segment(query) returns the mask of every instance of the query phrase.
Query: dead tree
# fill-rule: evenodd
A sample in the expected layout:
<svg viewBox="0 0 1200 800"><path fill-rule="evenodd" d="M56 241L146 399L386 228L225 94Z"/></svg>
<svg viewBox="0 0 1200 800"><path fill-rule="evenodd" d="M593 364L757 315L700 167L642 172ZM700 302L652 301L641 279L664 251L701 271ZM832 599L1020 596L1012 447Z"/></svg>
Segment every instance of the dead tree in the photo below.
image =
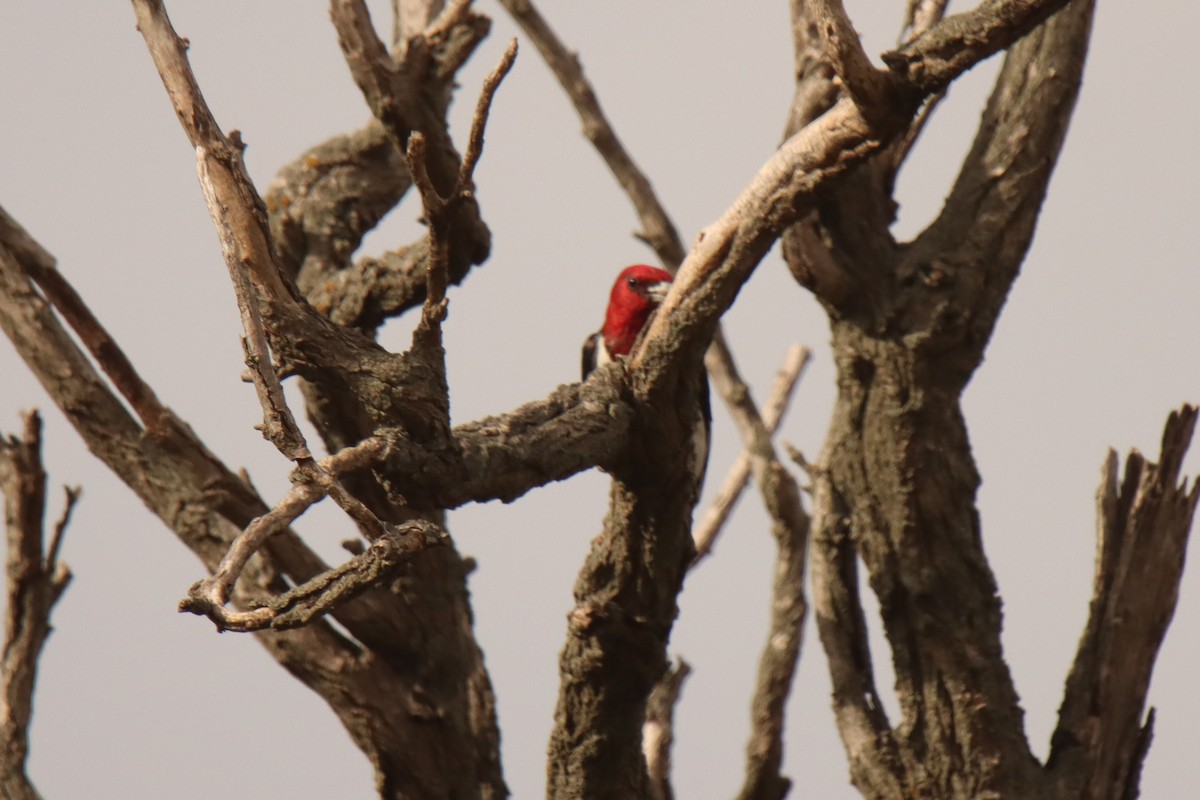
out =
<svg viewBox="0 0 1200 800"><path fill-rule="evenodd" d="M783 708L797 663L807 606L803 574L811 542L814 582L811 599L833 682L835 712L855 785L868 798L1134 797L1152 726L1143 709L1150 673L1174 605L1197 492L1178 473L1197 415L1189 406L1168 419L1160 462L1109 457L1099 495L1100 549L1091 615L1068 681L1049 760L1032 755L1000 642L1000 599L981 546L974 467L960 405L1027 250L1080 86L1093 0L988 0L968 12L945 17L946 2L908 1L900 46L874 68L838 0L791 0L797 83L783 144L690 250L608 123L575 58L528 1L501 0L564 85L592 141L637 208L646 242L677 281L631 357L506 414L451 427L441 328L449 283L460 283L489 255L490 235L473 188L490 104L517 54L513 42L481 91L468 141L455 144L445 123L457 71L487 34L489 21L466 2L398 1L390 46L381 41L362 0L331 0L331 16L349 68L375 118L368 126L318 145L282 169L264 196L246 175L238 133L224 131L208 108L161 1L133 0L138 26L190 144L241 311L247 369L263 408L262 434L293 464L293 489L272 504L217 458L154 393L34 239L0 211L0 325L86 443L210 569L180 604L225 630L251 632L275 660L327 701L373 766L381 798L505 797L492 689L472 629L465 563L444 526L444 511L473 501L514 500L533 488L599 466L612 475L611 509L580 573L560 664L561 690L548 754L551 798L670 798L671 717L688 667L668 669L667 646L685 573L708 553L730 501L752 474L770 514L778 551L770 640L762 654L742 798L784 798L791 784L782 774ZM718 322L764 255L781 238L792 275L819 300L831 319L838 395L827 443L817 463L803 465L813 483L811 515L770 437L805 355L795 355L773 406L761 414L741 381ZM950 82L982 59L1005 50L1005 64L943 212L909 243L892 238L894 179ZM702 361L736 420L747 450L716 507L692 533L693 490L685 474L687 431ZM329 567L288 526L305 509L328 497L352 519L365 541L345 564ZM896 677L901 718L889 719L878 699L857 578L860 562L879 601ZM354 257L366 232L414 186L421 198L428 235L376 257ZM280 390L285 379L301 382L308 414L330 455L314 456ZM389 353L374 340L380 324L405 313L420 314L409 350Z"/></svg>

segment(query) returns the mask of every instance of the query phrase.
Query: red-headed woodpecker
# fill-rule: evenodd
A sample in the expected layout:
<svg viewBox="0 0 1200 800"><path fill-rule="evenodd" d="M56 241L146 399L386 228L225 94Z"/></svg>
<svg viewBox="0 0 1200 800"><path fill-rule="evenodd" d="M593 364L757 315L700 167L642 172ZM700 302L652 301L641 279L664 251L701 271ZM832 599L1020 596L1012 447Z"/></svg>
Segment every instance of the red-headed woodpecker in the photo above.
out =
<svg viewBox="0 0 1200 800"><path fill-rule="evenodd" d="M657 309L669 291L673 276L665 270L647 265L634 265L626 268L619 274L611 290L603 327L585 340L582 356L582 375L585 381L592 371L618 358L623 358L629 354L652 313ZM700 489L706 467L711 427L711 414L707 378L702 369L700 380L699 403L692 435L692 452L689 458L691 472L697 477L696 492Z"/></svg>

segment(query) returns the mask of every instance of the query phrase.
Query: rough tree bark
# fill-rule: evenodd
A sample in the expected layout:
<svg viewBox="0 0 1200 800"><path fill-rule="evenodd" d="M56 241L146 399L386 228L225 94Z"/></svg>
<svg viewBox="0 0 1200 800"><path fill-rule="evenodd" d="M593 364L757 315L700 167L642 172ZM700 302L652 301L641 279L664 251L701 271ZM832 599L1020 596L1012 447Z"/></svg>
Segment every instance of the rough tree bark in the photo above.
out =
<svg viewBox="0 0 1200 800"><path fill-rule="evenodd" d="M285 167L263 196L246 174L237 133L226 134L210 112L160 0L132 0L140 30L190 144L243 317L247 366L264 410L263 433L294 466L294 489L273 506L217 459L155 395L35 241L0 209L0 326L83 439L210 569L181 605L227 630L252 631L273 658L327 701L373 765L381 798L503 798L493 691L473 632L464 561L445 529L445 510L473 501L516 498L533 488L599 465L613 477L609 513L579 575L560 664L560 692L549 752L547 796L558 798L668 798L672 714L687 667L668 673L667 647L685 574L708 552L736 488L692 537L697 488L683 469L702 362L728 404L747 447L729 485L759 484L778 546L770 635L761 658L742 799L778 800L791 788L782 771L783 711L800 652L810 529L815 583L812 600L834 687L834 707L854 783L868 798L1133 797L1152 730L1142 711L1155 656L1175 604L1183 554L1200 488L1180 486L1179 467L1197 416L1189 406L1168 421L1159 465L1131 455L1121 483L1111 455L1099 496L1101 548L1092 613L1066 688L1050 759L1043 765L1032 754L1000 641L1000 602L983 550L975 496L979 482L959 404L1029 246L1080 85L1093 0L990 0L950 18L942 1L907 3L901 46L873 67L839 0L791 0L797 84L782 146L688 252L645 176L615 136L578 62L528 0L501 0L562 82L594 144L637 209L645 240L678 278L632 357L509 413L451 428L441 331L447 284L462 282L488 255L491 238L473 187L489 105L517 52L512 45L484 88L461 154L445 122L458 70L490 28L469 1L395 0L392 43L381 42L363 0L331 0L330 13L348 67L375 119L367 127L316 146ZM824 453L808 470L815 486L811 521L770 437L781 410L760 415L720 334L719 320L764 255L781 237L791 273L822 302L831 322L839 392ZM1007 49L1005 64L943 213L911 243L892 239L894 178L947 85L976 62ZM328 567L287 527L301 511L328 496L349 516L369 543L342 567ZM889 721L878 699L857 579L860 562L879 601L897 680L902 719ZM365 234L415 185L430 232L392 252L354 258ZM308 414L330 455L314 457L279 388L286 377L301 380ZM390 354L373 340L380 324L407 311L421 314L408 351ZM794 357L772 406L781 406L807 357ZM27 604L44 622L52 597Z"/></svg>
<svg viewBox="0 0 1200 800"><path fill-rule="evenodd" d="M71 580L71 572L58 558L64 533L80 490L67 487L65 508L45 547L46 475L41 458L41 419L35 411L25 415L23 436L0 439L0 489L3 493L5 519L7 600L3 644L0 660L0 795L9 800L37 800L41 797L26 773L25 766L39 655L51 631L50 613Z"/></svg>

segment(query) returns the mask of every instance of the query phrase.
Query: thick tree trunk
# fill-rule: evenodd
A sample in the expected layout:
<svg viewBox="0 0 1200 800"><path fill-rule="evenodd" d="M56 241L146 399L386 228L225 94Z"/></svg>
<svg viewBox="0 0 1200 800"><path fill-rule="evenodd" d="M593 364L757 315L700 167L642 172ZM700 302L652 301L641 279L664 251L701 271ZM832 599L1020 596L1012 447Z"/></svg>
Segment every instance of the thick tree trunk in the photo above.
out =
<svg viewBox="0 0 1200 800"><path fill-rule="evenodd" d="M894 342L872 337L850 322L833 326L839 390L819 483L814 543L820 629L831 663L836 705L868 695L872 712L869 727L854 715L840 714L857 787L870 797L1032 797L1038 765L1025 742L1018 699L1000 647L1001 613L995 582L984 556L974 501L978 481L958 400L961 385L951 371L934 368L919 336ZM872 590L878 597L895 668L902 721L894 731L886 724L873 680L854 571L859 556L866 565ZM869 746L850 746L865 734L873 738Z"/></svg>

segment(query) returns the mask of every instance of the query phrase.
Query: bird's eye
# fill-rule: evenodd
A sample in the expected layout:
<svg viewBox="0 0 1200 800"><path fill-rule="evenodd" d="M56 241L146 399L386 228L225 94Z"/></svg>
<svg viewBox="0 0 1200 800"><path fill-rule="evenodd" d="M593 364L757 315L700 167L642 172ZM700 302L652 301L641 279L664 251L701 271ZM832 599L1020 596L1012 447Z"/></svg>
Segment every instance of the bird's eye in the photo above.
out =
<svg viewBox="0 0 1200 800"><path fill-rule="evenodd" d="M636 289L640 283L637 277L630 277L626 278L626 282L629 287Z"/></svg>

